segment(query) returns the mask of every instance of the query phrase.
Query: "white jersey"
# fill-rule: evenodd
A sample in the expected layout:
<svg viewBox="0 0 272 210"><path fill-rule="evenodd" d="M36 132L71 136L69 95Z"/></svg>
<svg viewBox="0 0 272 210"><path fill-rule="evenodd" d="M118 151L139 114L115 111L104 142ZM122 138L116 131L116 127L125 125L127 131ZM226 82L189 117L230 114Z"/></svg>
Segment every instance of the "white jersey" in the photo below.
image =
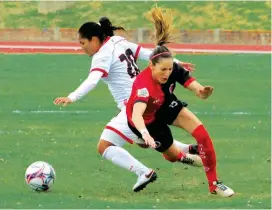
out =
<svg viewBox="0 0 272 210"><path fill-rule="evenodd" d="M133 81L134 81L136 76L139 72L136 62L137 58L145 60L149 60L150 55L151 51L141 47L139 45L129 42L125 38L118 36L115 36L107 38L97 53L95 53L93 57L89 75L87 79L73 92L67 96L74 102L81 98L94 88L97 84L101 78L107 85L119 109L122 109L125 105L126 100L129 98L132 88Z"/></svg>
<svg viewBox="0 0 272 210"><path fill-rule="evenodd" d="M124 37L114 36L107 39L99 50L93 57L91 68L91 72L95 71L99 71L103 72L102 80L107 84L110 91L115 101L120 109L124 106L124 102L129 98L131 91L133 82L136 76L139 72L136 62L139 54L140 48L138 45L127 41Z"/></svg>

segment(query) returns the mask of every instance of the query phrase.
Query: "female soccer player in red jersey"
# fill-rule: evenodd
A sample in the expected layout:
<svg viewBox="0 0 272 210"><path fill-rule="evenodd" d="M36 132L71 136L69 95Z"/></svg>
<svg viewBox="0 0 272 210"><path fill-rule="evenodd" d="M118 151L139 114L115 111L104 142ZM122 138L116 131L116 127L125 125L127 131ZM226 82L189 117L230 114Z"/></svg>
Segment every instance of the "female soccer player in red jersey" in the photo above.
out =
<svg viewBox="0 0 272 210"><path fill-rule="evenodd" d="M152 16L156 31L157 46L153 51L150 57L150 62L148 67L137 76L133 84L132 91L126 109L128 124L131 130L140 138L144 139L145 143L163 154L166 159L172 162L181 161L185 159L187 154L183 153L173 142L173 138L168 123L185 130L195 138L198 144L198 149L203 163L209 186L210 192L225 197L229 197L234 195L234 191L225 185L218 179L216 169L216 156L211 138L201 121L187 108L185 104L176 99L172 92L171 88L164 88L169 80L178 82L202 99L208 98L213 93L213 87L209 86L203 86L194 79L183 72L175 64L173 67L173 58L171 53L165 45L171 42L171 16L168 15L164 16L160 8L156 7L152 9ZM164 111L165 121L159 114L165 103L169 108ZM175 109L174 113L176 113L175 119L169 120L167 114L174 116L171 109Z"/></svg>

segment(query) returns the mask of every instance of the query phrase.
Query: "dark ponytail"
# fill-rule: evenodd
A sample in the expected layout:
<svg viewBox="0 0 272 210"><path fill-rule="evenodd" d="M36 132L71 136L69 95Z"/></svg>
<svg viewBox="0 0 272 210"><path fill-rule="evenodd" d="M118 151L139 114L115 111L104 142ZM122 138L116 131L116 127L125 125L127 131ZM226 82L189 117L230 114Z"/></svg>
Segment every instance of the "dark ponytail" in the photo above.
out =
<svg viewBox="0 0 272 210"><path fill-rule="evenodd" d="M112 26L112 24L109 19L110 18L105 17L101 17L99 21L100 24L104 34L106 35L104 36L114 36L114 31L117 30L124 30L124 31L126 30L122 27L121 27Z"/></svg>
<svg viewBox="0 0 272 210"><path fill-rule="evenodd" d="M105 40L107 36L114 36L114 31L117 30L126 30L122 27L118 27L112 26L111 22L110 21L107 17L103 17L99 20L100 26L98 23L92 22L87 22L82 25L79 29L78 32L82 38L85 38L89 40L94 36L98 37L101 42L101 43Z"/></svg>

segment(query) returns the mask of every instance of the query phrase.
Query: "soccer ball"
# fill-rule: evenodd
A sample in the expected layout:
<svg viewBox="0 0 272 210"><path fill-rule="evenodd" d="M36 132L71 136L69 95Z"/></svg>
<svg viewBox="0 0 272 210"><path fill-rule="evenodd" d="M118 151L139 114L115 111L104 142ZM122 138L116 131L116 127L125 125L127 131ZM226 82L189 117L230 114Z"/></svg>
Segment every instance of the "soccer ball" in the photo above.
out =
<svg viewBox="0 0 272 210"><path fill-rule="evenodd" d="M28 186L32 189L36 191L45 191L49 190L52 186L56 177L55 171L53 167L49 164L45 162L42 161L38 161L33 163L27 168L25 175L25 180Z"/></svg>

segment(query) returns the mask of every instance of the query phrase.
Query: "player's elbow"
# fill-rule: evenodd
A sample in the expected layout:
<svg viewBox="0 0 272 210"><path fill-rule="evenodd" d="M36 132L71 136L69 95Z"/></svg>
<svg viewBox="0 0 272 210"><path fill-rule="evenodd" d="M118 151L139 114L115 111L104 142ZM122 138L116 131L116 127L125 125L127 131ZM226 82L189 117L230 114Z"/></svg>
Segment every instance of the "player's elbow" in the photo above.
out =
<svg viewBox="0 0 272 210"><path fill-rule="evenodd" d="M141 115L137 110L133 110L132 116L132 120L134 124L138 124L136 123L138 122L140 117L141 117Z"/></svg>
<svg viewBox="0 0 272 210"><path fill-rule="evenodd" d="M135 125L135 122L137 122L138 117L137 113L133 112L132 116L132 120Z"/></svg>

